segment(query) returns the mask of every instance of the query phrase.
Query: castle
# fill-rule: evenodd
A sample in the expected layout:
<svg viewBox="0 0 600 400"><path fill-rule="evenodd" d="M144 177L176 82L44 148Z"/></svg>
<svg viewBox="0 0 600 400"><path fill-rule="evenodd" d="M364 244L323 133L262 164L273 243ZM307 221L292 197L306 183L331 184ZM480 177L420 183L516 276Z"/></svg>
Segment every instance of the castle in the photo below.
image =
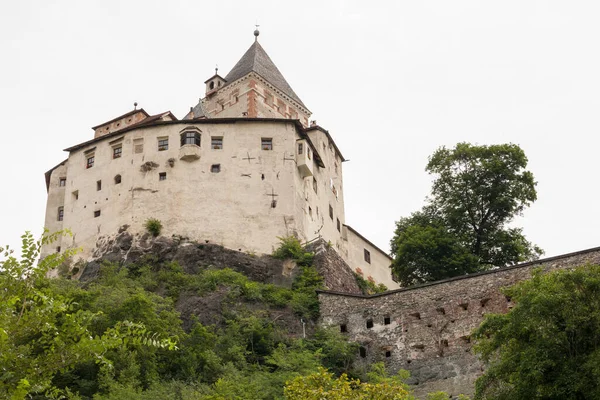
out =
<svg viewBox="0 0 600 400"><path fill-rule="evenodd" d="M164 235L179 235L249 253L271 253L281 237L293 235L305 242L320 238L330 243L352 270L377 283L383 283L389 288L399 288L390 271L391 257L346 224L344 208L343 164L345 159L328 131L309 120L311 113L285 79L258 41L259 32L255 30L255 41L225 78L217 72L205 82L205 95L180 121L169 111L150 116L144 109L136 109L94 127L94 138L67 148L68 158L45 174L48 196L44 226L52 232L68 227L74 235L44 247L42 256L71 247L82 247L81 257L90 259L98 238L126 229L130 232L143 233L145 221L154 217L162 222Z"/></svg>

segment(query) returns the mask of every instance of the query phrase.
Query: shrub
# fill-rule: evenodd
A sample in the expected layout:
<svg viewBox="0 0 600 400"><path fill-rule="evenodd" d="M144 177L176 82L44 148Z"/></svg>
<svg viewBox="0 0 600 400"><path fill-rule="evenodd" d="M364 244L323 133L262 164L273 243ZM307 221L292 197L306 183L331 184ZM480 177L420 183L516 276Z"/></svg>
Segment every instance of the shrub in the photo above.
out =
<svg viewBox="0 0 600 400"><path fill-rule="evenodd" d="M300 266L307 266L311 265L314 257L314 253L305 251L300 242L297 238L293 236L287 237L277 237L281 242L280 247L275 250L272 255L276 258L281 259L293 259Z"/></svg>
<svg viewBox="0 0 600 400"><path fill-rule="evenodd" d="M355 273L355 278L357 283L363 294L370 295L384 292L389 289L383 284L377 284L370 280L366 280L360 275Z"/></svg>
<svg viewBox="0 0 600 400"><path fill-rule="evenodd" d="M147 231L155 237L159 236L161 232L162 228L162 224L161 221L155 218L150 218L148 219L147 219L144 225Z"/></svg>

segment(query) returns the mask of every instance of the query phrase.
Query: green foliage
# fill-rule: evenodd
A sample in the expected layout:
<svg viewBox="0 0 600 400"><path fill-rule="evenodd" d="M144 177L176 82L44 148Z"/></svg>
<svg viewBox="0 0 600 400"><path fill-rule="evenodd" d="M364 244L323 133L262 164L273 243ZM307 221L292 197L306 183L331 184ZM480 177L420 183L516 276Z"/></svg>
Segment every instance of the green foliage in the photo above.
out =
<svg viewBox="0 0 600 400"><path fill-rule="evenodd" d="M300 266L308 266L312 265L312 261L314 257L314 254L310 252L306 252L297 238L293 236L287 237L281 237L277 238L281 241L280 247L275 250L272 255L276 258L281 259L291 259L295 261Z"/></svg>
<svg viewBox="0 0 600 400"><path fill-rule="evenodd" d="M507 228L508 224L537 198L533 174L526 170L527 158L519 146L512 144L477 146L466 143L458 143L452 150L441 146L430 158L425 170L436 176L428 202L422 210L398 221L391 245L394 256L393 269L404 286L431 281L488 269L494 266L504 266L538 258L542 253L541 249L527 241L520 228Z"/></svg>
<svg viewBox="0 0 600 400"><path fill-rule="evenodd" d="M369 280L366 280L360 275L356 273L354 275L357 283L361 291L365 295L371 295L384 292L388 290L387 286L383 284L377 284L373 281Z"/></svg>
<svg viewBox="0 0 600 400"><path fill-rule="evenodd" d="M522 282L504 291L516 305L507 315L487 315L484 321L472 336L476 339L475 349L489 365L486 372L476 383L476 399L600 399L600 344L597 339L600 328L600 266L586 266L570 271L558 271L546 274L537 270L531 280Z"/></svg>
<svg viewBox="0 0 600 400"><path fill-rule="evenodd" d="M145 221L144 226L149 233L155 237L159 236L162 230L162 225L161 221L155 218L150 218Z"/></svg>
<svg viewBox="0 0 600 400"><path fill-rule="evenodd" d="M70 296L61 295L52 289L46 275L50 270L57 268L78 250L68 249L61 253L52 254L36 263L43 245L49 244L67 232L49 234L46 230L41 239L36 241L28 231L22 237L22 256L19 262L8 247L0 247L2 258L0 262L0 312L0 397L18 400L40 393L50 398L56 398L68 394L69 390L61 390L54 384L53 379L57 373L65 374L74 369L78 364L87 362L111 366L107 353L112 350L122 351L128 344L161 348L175 348L175 343L169 339L162 339L139 323L120 320L95 333L93 327L103 312L85 309Z"/></svg>

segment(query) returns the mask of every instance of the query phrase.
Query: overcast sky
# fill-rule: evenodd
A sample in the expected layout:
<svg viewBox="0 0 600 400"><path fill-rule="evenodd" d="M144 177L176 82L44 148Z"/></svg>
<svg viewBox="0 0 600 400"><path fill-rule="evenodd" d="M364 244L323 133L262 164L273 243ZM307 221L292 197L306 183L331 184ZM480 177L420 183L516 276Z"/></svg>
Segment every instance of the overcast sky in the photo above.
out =
<svg viewBox="0 0 600 400"><path fill-rule="evenodd" d="M432 179L423 171L429 155L441 145L452 146L461 141L483 144L512 142L521 145L529 159L529 168L537 179L538 200L514 223L549 256L600 246L596 226L600 218L598 175L600 88L600 1L455 1L216 1L4 1L0 9L0 109L3 113L0 164L3 176L0 203L0 243L19 244L19 237L26 229L40 234L44 221L46 194L43 173L67 157L63 149L94 137L91 127L131 110L135 100L150 114L171 110L179 119L204 95L204 81L211 76L217 63L223 77L253 42L254 23L260 23L259 41L320 125L329 130L348 162L344 164L346 222L387 251L396 220L421 208Z"/></svg>

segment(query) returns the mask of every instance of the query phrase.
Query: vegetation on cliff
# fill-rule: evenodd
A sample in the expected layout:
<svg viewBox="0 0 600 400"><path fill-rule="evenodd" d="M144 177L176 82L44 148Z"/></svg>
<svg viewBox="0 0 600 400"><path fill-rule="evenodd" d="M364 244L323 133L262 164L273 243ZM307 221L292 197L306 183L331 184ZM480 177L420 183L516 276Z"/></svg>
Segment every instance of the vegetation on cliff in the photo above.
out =
<svg viewBox="0 0 600 400"><path fill-rule="evenodd" d="M537 198L533 174L527 170L527 157L519 146L512 144L482 146L460 143L453 149L442 147L435 151L429 159L426 170L435 176L430 197L423 209L399 220L391 244L394 260L392 266L403 287L489 269L495 266L503 266L538 258L542 251L526 239L520 228L512 228L507 225Z"/></svg>
<svg viewBox="0 0 600 400"><path fill-rule="evenodd" d="M485 373L476 383L476 399L558 399L562 400L577 399L600 399L600 343L597 338L600 327L600 266L585 266L574 270L565 270L544 274L540 271L536 272L531 280L525 281L503 291L516 305L509 313L488 315L473 336L476 340L475 349L488 365Z"/></svg>

